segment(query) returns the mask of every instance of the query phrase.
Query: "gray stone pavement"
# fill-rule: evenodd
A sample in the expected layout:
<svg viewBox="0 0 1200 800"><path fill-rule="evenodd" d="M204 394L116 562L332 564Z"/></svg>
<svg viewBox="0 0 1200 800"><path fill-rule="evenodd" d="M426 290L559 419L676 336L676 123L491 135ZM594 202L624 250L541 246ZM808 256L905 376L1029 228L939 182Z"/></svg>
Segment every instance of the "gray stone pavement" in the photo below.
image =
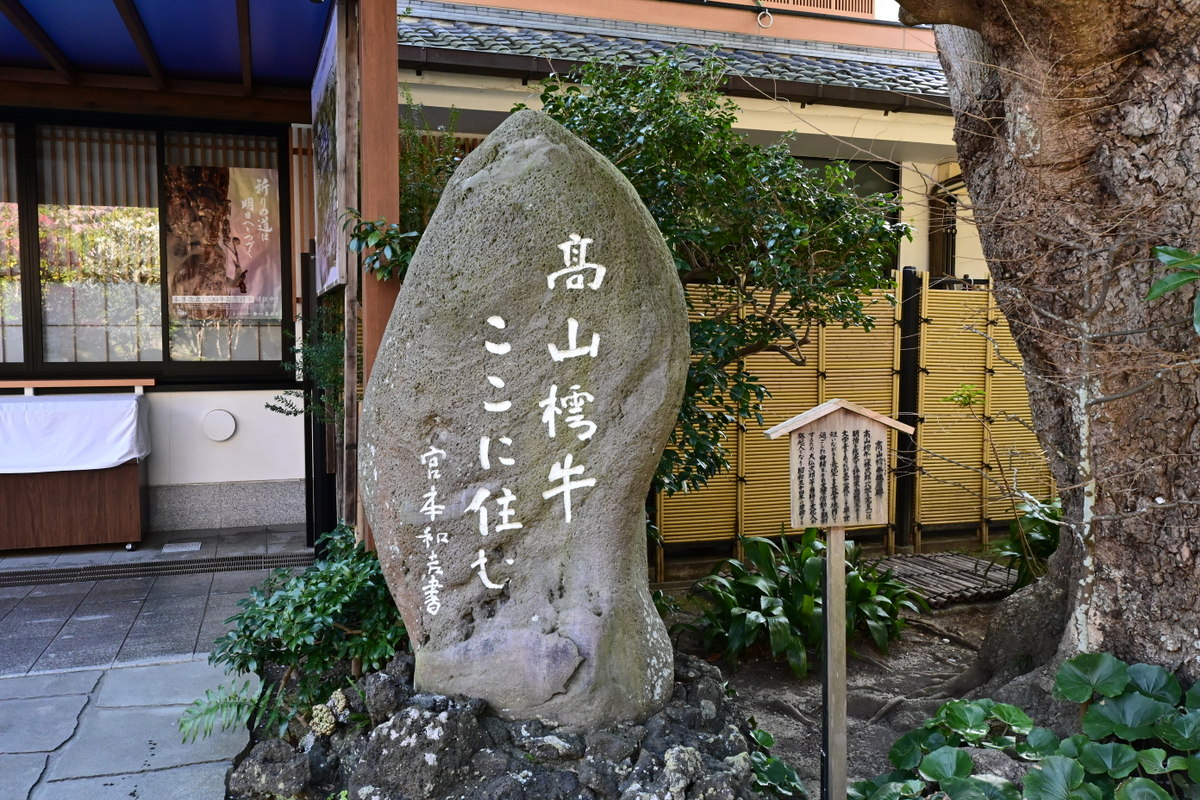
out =
<svg viewBox="0 0 1200 800"><path fill-rule="evenodd" d="M246 570L0 587L0 800L176 800L222 800L225 771L248 740L243 729L184 744L177 723L184 709L208 689L233 679L206 662L213 640L229 629L224 620L238 611L237 601L270 570ZM0 578L6 570L53 569L75 562L111 564L117 558L164 558L159 544L129 553L113 548L0 553ZM193 532L185 539L203 541L201 553L223 547L222 555L241 555L247 549L303 550L303 532L262 531L260 536L239 537L230 532Z"/></svg>
<svg viewBox="0 0 1200 800"><path fill-rule="evenodd" d="M36 800L176 800L221 800L224 796L224 778L232 759L248 742L244 729L217 733L208 738L184 744L177 727L180 716L190 702L226 679L222 672L202 659L172 663L47 673L0 678L0 798Z"/></svg>
<svg viewBox="0 0 1200 800"><path fill-rule="evenodd" d="M210 651L213 640L229 629L224 621L238 611L237 600L245 596L249 587L262 581L270 570L139 577L74 583L0 587L0 676L48 671L191 659Z"/></svg>
<svg viewBox="0 0 1200 800"><path fill-rule="evenodd" d="M0 574L22 570L51 569L81 567L134 565L165 561L175 562L222 557L294 553L306 550L303 525L281 525L255 528L186 530L148 533L135 549L128 551L120 546L107 545L50 549L31 549L0 551Z"/></svg>

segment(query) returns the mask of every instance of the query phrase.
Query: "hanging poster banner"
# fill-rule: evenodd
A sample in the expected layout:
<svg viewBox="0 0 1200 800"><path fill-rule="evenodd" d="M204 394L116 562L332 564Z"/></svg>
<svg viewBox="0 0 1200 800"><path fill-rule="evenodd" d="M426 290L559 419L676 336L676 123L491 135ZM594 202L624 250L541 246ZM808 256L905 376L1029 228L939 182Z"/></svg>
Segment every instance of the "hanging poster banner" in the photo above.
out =
<svg viewBox="0 0 1200 800"><path fill-rule="evenodd" d="M346 62L348 55L345 39L343 16L336 4L333 9L318 63L311 94L313 130L313 175L315 195L316 231L315 285L318 295L345 282L346 250L342 228L342 216L350 202L350 180L344 165L354 164L354 143L348 133L347 104L353 91L346 81Z"/></svg>
<svg viewBox="0 0 1200 800"><path fill-rule="evenodd" d="M282 312L282 256L280 230L278 171L270 168L243 168L167 165L164 174L167 196L167 267L170 319L176 322L196 320L279 320Z"/></svg>

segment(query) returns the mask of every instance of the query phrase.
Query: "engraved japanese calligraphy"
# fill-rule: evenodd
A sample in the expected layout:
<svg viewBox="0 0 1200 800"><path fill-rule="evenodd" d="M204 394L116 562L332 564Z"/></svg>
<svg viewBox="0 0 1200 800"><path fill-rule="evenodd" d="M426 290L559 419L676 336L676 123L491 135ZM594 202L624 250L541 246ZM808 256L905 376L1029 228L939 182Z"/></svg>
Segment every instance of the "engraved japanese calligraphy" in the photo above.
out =
<svg viewBox="0 0 1200 800"><path fill-rule="evenodd" d="M504 717L551 719L569 729L587 730L610 722L645 719L671 697L673 653L647 588L644 501L651 477L676 418L687 370L688 332L681 285L660 234L620 172L556 124L536 112L516 113L458 167L412 261L366 391L360 436L360 471L363 499L390 588L408 627L416 656L416 685L424 691L482 697ZM434 452L438 476L419 459Z"/></svg>

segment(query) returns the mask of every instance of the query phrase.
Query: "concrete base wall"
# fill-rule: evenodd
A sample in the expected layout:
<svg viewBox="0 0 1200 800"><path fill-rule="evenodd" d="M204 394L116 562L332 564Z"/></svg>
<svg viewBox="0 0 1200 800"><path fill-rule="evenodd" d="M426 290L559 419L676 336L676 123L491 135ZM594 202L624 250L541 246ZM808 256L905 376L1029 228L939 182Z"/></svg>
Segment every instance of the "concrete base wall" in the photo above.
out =
<svg viewBox="0 0 1200 800"><path fill-rule="evenodd" d="M149 486L150 530L161 531L299 524L305 523L305 485L303 480L279 480Z"/></svg>

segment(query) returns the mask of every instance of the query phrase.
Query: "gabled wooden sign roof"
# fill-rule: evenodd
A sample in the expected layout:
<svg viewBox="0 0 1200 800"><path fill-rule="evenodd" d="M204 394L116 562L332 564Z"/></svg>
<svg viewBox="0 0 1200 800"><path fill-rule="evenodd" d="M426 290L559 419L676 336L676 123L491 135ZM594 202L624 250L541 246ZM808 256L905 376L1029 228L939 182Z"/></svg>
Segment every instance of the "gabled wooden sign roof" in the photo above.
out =
<svg viewBox="0 0 1200 800"><path fill-rule="evenodd" d="M775 439L804 427L840 409L859 415L873 421L896 429L902 432L911 434L916 429L850 401L835 398L787 420L766 431L765 436L770 439Z"/></svg>

